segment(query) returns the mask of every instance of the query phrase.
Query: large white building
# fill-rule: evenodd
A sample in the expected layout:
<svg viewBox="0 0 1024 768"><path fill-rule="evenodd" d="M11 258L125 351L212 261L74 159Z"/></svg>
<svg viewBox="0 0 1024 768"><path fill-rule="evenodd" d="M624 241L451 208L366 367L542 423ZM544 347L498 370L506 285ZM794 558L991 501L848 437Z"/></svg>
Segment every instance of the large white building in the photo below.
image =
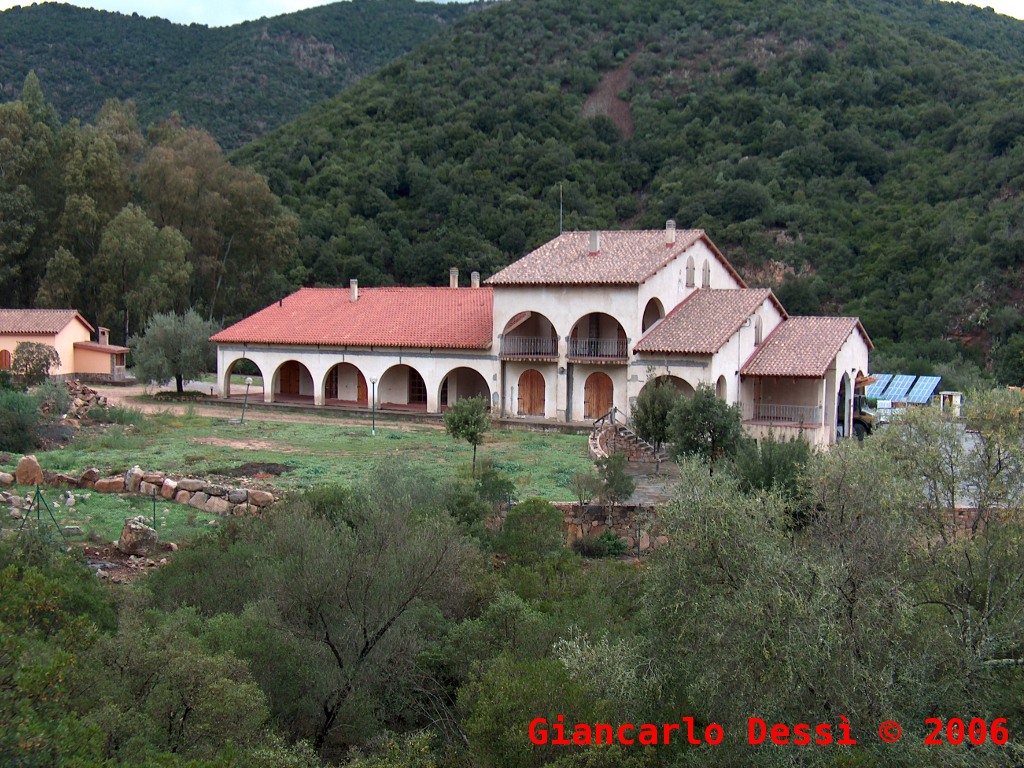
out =
<svg viewBox="0 0 1024 768"><path fill-rule="evenodd" d="M722 400L741 405L745 426L751 433L800 434L813 443L825 446L851 430L852 397L857 379L867 374L870 340L857 318L790 317L769 289L750 289L702 230L677 230L671 221L663 231L566 232L481 283L475 272L470 287L460 287L453 269L449 288L390 288L302 289L215 335L222 397L239 396L230 376L241 359L251 360L263 374L265 401L368 407L374 397L378 408L439 412L460 397L484 395L500 416L575 423L594 421L614 407L626 414L644 386L663 378L688 394L701 384L711 385Z"/></svg>

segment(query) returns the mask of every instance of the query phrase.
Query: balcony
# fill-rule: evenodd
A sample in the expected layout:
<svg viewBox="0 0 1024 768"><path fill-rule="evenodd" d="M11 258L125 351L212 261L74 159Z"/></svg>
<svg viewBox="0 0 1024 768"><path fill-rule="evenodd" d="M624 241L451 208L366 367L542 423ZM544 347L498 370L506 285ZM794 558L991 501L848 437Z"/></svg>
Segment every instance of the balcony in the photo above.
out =
<svg viewBox="0 0 1024 768"><path fill-rule="evenodd" d="M803 425L808 428L820 426L822 419L822 409L820 405L797 405L760 402L762 403L744 403L744 421L761 422L794 425Z"/></svg>
<svg viewBox="0 0 1024 768"><path fill-rule="evenodd" d="M556 338L546 337L514 336L504 336L501 340L501 347L500 356L504 359L537 360L558 360L558 343Z"/></svg>
<svg viewBox="0 0 1024 768"><path fill-rule="evenodd" d="M607 362L626 362L628 355L628 341L624 339L590 338L570 338L568 356L570 360L597 360Z"/></svg>

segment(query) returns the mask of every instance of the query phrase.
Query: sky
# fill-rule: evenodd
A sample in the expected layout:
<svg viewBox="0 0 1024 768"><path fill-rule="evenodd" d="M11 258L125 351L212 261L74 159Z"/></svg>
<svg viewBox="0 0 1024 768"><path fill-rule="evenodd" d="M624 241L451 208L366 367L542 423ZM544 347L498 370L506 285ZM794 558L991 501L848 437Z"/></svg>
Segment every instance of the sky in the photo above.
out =
<svg viewBox="0 0 1024 768"><path fill-rule="evenodd" d="M217 0L213 2L209 0L72 0L72 4L130 14L136 12L144 16L158 16L181 24L199 23L211 26L224 26L255 19L283 14L315 6L327 4L330 0ZM999 13L1024 19L1024 0L979 0L970 4L982 6L991 6ZM0 11L16 5L31 5L23 0L0 0Z"/></svg>

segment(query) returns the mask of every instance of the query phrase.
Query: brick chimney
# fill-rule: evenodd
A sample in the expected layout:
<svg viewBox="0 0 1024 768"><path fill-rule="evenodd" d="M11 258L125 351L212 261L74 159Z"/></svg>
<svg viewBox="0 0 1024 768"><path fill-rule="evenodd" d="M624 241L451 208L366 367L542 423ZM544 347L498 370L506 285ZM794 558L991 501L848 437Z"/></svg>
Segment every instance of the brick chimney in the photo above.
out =
<svg viewBox="0 0 1024 768"><path fill-rule="evenodd" d="M350 302L358 302L358 279L350 279Z"/></svg>
<svg viewBox="0 0 1024 768"><path fill-rule="evenodd" d="M471 273L471 284L472 288L480 288L480 272L475 271Z"/></svg>
<svg viewBox="0 0 1024 768"><path fill-rule="evenodd" d="M596 255L600 253L600 241L601 239L599 231L594 230L590 232L590 255Z"/></svg>
<svg viewBox="0 0 1024 768"><path fill-rule="evenodd" d="M676 224L675 220L670 219L666 221L665 238L666 247L672 248L676 242Z"/></svg>
<svg viewBox="0 0 1024 768"><path fill-rule="evenodd" d="M459 272L458 268L450 268L450 288L459 288Z"/></svg>
<svg viewBox="0 0 1024 768"><path fill-rule="evenodd" d="M98 342L100 345L109 346L109 329L102 327L98 327L97 331L98 337Z"/></svg>

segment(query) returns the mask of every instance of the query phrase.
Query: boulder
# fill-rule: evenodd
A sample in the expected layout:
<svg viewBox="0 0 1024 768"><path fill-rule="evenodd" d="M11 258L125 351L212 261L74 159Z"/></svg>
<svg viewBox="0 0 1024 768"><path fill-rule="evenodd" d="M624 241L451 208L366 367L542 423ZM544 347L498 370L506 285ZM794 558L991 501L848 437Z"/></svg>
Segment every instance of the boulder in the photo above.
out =
<svg viewBox="0 0 1024 768"><path fill-rule="evenodd" d="M238 516L243 516L249 513L251 509L248 505L244 504L239 504L233 507L233 515Z"/></svg>
<svg viewBox="0 0 1024 768"><path fill-rule="evenodd" d="M158 532L146 524L146 518L142 517L126 518L117 546L118 550L127 555L143 556L155 549L158 543Z"/></svg>
<svg viewBox="0 0 1024 768"><path fill-rule="evenodd" d="M143 496L151 497L157 494L160 490L160 486L144 481L140 483L139 492Z"/></svg>
<svg viewBox="0 0 1024 768"><path fill-rule="evenodd" d="M64 536L79 537L84 535L84 531L80 526L76 525L67 525L62 528Z"/></svg>
<svg viewBox="0 0 1024 768"><path fill-rule="evenodd" d="M212 514L223 515L229 514L233 507L225 498L216 496L210 496L204 506L205 511Z"/></svg>
<svg viewBox="0 0 1024 768"><path fill-rule="evenodd" d="M189 478L184 478L176 482L179 489L191 492L201 491L205 484L203 481Z"/></svg>
<svg viewBox="0 0 1024 768"><path fill-rule="evenodd" d="M150 472L144 474L142 480L143 482L158 486L162 485L164 477L161 473Z"/></svg>
<svg viewBox="0 0 1024 768"><path fill-rule="evenodd" d="M191 507L205 511L205 504L210 497L206 494L200 491L193 494L188 503Z"/></svg>
<svg viewBox="0 0 1024 768"><path fill-rule="evenodd" d="M15 479L13 475L4 472L0 472L0 487L8 487L14 484Z"/></svg>
<svg viewBox="0 0 1024 768"><path fill-rule="evenodd" d="M272 505L275 500L273 494L265 491L255 490L250 490L248 493L248 501L250 505L261 507L266 507Z"/></svg>
<svg viewBox="0 0 1024 768"><path fill-rule="evenodd" d="M204 486L203 490L207 495L212 496L222 497L227 495L229 489L221 485L209 484Z"/></svg>
<svg viewBox="0 0 1024 768"><path fill-rule="evenodd" d="M178 490L174 497L174 502L181 504L189 504L191 499L192 495L189 491L183 490Z"/></svg>
<svg viewBox="0 0 1024 768"><path fill-rule="evenodd" d="M88 468L80 477L78 482L79 488L92 489L96 482L100 478L100 474L98 468Z"/></svg>
<svg viewBox="0 0 1024 768"><path fill-rule="evenodd" d="M241 489L231 489L227 495L227 500L233 504L240 505L238 504L244 505L247 500L247 494L245 490Z"/></svg>
<svg viewBox="0 0 1024 768"><path fill-rule="evenodd" d="M16 481L19 485L26 486L34 486L43 484L43 473L38 461L34 455L28 455L21 458L16 466L15 475Z"/></svg>
<svg viewBox="0 0 1024 768"><path fill-rule="evenodd" d="M138 493L144 476L144 473L140 467L136 465L125 474L125 486L128 492L133 493Z"/></svg>
<svg viewBox="0 0 1024 768"><path fill-rule="evenodd" d="M99 479L95 481L93 488L97 493L122 493L125 489L125 480L123 476L118 476Z"/></svg>
<svg viewBox="0 0 1024 768"><path fill-rule="evenodd" d="M169 478L166 478L161 485L160 494L164 499L174 499L178 490L178 486L177 482Z"/></svg>

